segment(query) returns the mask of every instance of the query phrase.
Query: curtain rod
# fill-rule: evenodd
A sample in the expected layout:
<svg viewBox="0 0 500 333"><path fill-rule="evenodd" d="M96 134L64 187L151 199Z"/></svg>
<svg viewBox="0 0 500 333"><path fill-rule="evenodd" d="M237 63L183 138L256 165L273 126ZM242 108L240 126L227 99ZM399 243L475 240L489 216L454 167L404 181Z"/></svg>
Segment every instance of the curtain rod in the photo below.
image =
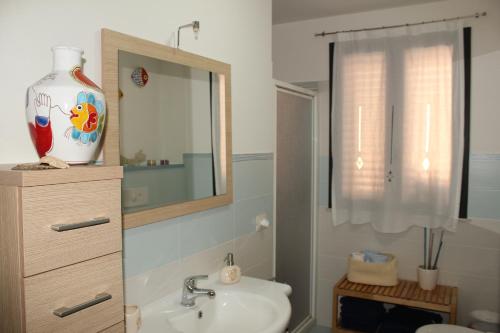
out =
<svg viewBox="0 0 500 333"><path fill-rule="evenodd" d="M332 35L340 33L353 32L367 31L378 30L393 28L413 26L433 23L442 22L452 21L470 18L478 18L486 16L488 12L483 12L481 13L476 13L471 15L440 19L441 20L424 21L416 23L399 24L397 25L383 26L368 28L350 30L346 30L330 32L326 32L324 31L320 33L315 33L313 37L324 37L328 35Z"/></svg>

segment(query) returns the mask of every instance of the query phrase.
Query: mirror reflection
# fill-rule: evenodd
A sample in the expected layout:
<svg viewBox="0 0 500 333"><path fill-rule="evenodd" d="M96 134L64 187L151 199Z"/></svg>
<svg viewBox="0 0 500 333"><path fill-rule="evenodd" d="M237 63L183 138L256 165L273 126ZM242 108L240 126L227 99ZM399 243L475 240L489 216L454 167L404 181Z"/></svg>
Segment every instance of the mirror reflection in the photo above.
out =
<svg viewBox="0 0 500 333"><path fill-rule="evenodd" d="M221 123L220 114L221 96L218 74L178 64L119 50L119 77L120 161L124 168L124 177L122 189L123 211L128 213L219 195L226 193L225 174L221 157Z"/></svg>

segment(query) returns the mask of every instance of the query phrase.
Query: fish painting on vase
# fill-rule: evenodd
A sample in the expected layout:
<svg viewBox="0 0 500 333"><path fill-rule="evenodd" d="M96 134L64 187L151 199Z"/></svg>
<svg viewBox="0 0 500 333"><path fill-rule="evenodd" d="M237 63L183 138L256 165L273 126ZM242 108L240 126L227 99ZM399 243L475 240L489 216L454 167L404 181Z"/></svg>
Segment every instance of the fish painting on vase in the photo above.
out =
<svg viewBox="0 0 500 333"><path fill-rule="evenodd" d="M100 142L103 133L106 116L105 100L104 95L99 87L83 74L81 65L83 50L72 47L55 47L52 49L54 59L52 72L44 77L28 88L26 95L26 115L31 136L39 157L48 156L56 157L70 164L85 164L96 160L99 154Z"/></svg>

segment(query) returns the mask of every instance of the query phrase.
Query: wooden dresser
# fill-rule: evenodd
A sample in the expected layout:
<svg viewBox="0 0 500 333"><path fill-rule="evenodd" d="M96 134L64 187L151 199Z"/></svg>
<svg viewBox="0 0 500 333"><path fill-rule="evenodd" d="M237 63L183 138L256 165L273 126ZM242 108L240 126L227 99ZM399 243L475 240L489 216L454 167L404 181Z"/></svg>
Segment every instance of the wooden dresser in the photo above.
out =
<svg viewBox="0 0 500 333"><path fill-rule="evenodd" d="M121 187L122 168L118 166L77 166L64 170L12 171L10 166L0 166L0 333L16 332L124 332L122 257Z"/></svg>

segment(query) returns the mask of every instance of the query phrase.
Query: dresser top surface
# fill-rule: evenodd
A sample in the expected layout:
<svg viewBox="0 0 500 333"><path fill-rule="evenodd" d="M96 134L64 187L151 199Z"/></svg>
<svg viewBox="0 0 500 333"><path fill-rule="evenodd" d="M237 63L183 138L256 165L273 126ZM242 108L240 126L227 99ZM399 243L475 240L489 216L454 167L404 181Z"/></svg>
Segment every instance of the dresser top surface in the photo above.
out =
<svg viewBox="0 0 500 333"><path fill-rule="evenodd" d="M22 187L50 185L55 184L70 183L101 180L110 179L121 179L123 176L123 170L121 166L72 166L67 169L30 170L12 170L15 164L2 164L0 167L0 186L18 186Z"/></svg>

